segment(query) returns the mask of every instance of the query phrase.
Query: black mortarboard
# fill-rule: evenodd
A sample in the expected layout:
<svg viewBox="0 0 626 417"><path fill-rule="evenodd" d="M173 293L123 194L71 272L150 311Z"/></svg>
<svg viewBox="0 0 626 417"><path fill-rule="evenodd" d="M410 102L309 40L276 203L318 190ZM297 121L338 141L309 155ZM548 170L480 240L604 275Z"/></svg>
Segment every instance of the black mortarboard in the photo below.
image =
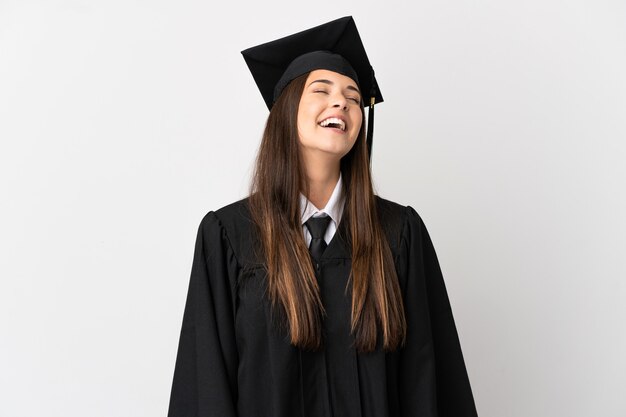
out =
<svg viewBox="0 0 626 417"><path fill-rule="evenodd" d="M370 105L368 121L367 143L370 156L373 133L373 112L374 104L383 102L375 77L353 19L350 15L283 38L246 49L242 54L270 111L276 99L288 83L299 76L316 69L325 69L337 72L352 78L358 84L364 99L364 105Z"/></svg>

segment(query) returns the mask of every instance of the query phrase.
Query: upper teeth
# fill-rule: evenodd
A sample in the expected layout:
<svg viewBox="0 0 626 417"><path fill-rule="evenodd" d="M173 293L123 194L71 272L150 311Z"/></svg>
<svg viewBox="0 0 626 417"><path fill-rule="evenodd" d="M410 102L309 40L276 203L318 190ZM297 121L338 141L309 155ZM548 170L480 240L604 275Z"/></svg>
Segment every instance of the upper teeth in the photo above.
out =
<svg viewBox="0 0 626 417"><path fill-rule="evenodd" d="M345 122L340 119L336 118L329 118L320 122L320 126L325 127L332 123L333 124L337 124L342 129L340 130L345 130Z"/></svg>

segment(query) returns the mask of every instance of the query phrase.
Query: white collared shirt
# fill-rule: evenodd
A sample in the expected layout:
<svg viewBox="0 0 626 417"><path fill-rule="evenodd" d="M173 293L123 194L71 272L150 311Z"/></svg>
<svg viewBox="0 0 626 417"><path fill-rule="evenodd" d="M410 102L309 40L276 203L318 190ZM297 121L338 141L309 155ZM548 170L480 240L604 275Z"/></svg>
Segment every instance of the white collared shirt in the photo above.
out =
<svg viewBox="0 0 626 417"><path fill-rule="evenodd" d="M301 213L301 218L303 233L308 248L312 238L305 223L310 217L317 217L330 216L331 220L326 230L324 237L325 241L328 245L333 237L341 220L345 202L345 197L343 193L342 177L340 172L338 181L329 200L324 208L320 209L316 208L301 192L299 198Z"/></svg>

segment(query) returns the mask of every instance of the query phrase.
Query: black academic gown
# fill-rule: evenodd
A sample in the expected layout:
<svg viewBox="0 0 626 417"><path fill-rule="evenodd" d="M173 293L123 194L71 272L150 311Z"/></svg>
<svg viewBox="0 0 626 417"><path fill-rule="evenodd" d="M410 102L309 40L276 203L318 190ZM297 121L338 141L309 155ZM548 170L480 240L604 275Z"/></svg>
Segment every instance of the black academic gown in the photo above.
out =
<svg viewBox="0 0 626 417"><path fill-rule="evenodd" d="M277 325L266 294L265 273L254 253L259 241L255 238L246 199L206 214L199 227L170 400L169 417L466 417L477 415L453 317L441 272L432 243L423 222L415 210L377 197L379 212L393 255L403 296L408 330L405 347L388 354L379 347L375 352L365 354L356 352L350 330L351 295L344 292L351 267L350 249L346 244L345 222L341 222L335 235L321 258L318 276L322 300L327 314L323 326L323 348L318 351L304 351L291 345L285 327Z"/></svg>

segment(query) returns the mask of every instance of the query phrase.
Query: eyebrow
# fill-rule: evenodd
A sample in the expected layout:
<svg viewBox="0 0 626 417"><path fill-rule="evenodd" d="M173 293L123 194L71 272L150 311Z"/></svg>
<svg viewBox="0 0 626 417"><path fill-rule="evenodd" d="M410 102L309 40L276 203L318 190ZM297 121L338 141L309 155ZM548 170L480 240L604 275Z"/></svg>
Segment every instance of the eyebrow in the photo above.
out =
<svg viewBox="0 0 626 417"><path fill-rule="evenodd" d="M323 83L329 85L333 85L335 84L331 81L326 79L320 79L313 81L308 85L310 86L313 84L318 82ZM345 88L356 92L360 95L362 95L361 94L358 88L352 85L349 85Z"/></svg>

